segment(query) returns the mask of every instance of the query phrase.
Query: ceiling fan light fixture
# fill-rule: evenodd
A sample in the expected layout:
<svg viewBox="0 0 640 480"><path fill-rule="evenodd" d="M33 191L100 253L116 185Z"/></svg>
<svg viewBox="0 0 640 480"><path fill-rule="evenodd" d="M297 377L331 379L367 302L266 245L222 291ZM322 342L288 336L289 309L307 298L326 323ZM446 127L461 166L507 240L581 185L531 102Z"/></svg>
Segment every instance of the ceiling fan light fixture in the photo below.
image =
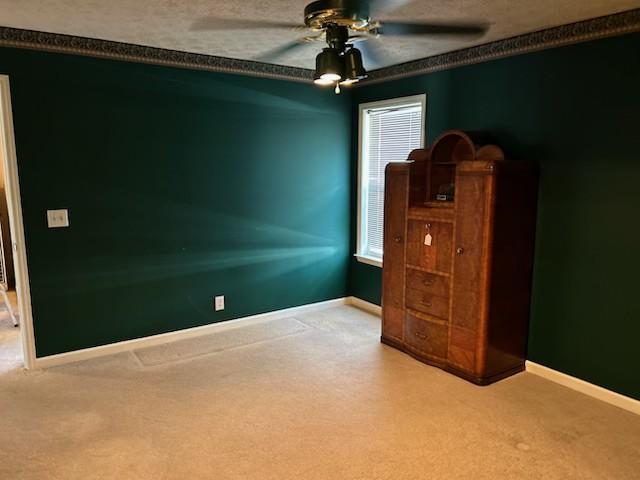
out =
<svg viewBox="0 0 640 480"><path fill-rule="evenodd" d="M324 78L316 78L315 77L314 82L316 85L325 86L333 85L335 82L335 80L332 80Z"/></svg>
<svg viewBox="0 0 640 480"><path fill-rule="evenodd" d="M325 73L321 75L320 79L324 81L333 82L339 81L342 78L340 74L334 73Z"/></svg>
<svg viewBox="0 0 640 480"><path fill-rule="evenodd" d="M345 51L344 55L345 71L346 78L351 84L367 77L367 73L363 65L361 52L357 49L352 47Z"/></svg>
<svg viewBox="0 0 640 480"><path fill-rule="evenodd" d="M344 59L340 56L340 52L334 48L325 48L316 58L316 69L314 77L314 82L318 84L327 84L339 81L343 78L344 72ZM322 83L318 81L319 79Z"/></svg>

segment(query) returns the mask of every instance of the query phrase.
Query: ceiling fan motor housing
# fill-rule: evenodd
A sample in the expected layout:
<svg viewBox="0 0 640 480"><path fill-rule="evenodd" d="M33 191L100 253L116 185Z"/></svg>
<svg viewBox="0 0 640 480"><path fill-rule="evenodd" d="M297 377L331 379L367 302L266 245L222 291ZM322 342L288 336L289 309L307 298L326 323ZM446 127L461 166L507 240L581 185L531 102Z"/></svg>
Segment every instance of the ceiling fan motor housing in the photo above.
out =
<svg viewBox="0 0 640 480"><path fill-rule="evenodd" d="M327 24L326 27L326 43L332 48L334 48L341 52L344 52L346 45L349 40L349 32L347 27L333 24Z"/></svg>
<svg viewBox="0 0 640 480"><path fill-rule="evenodd" d="M345 27L354 30L367 30L369 25L369 12L366 2L362 2L357 0L318 0L308 5L305 9L305 24L310 28L316 30L321 30L331 24Z"/></svg>

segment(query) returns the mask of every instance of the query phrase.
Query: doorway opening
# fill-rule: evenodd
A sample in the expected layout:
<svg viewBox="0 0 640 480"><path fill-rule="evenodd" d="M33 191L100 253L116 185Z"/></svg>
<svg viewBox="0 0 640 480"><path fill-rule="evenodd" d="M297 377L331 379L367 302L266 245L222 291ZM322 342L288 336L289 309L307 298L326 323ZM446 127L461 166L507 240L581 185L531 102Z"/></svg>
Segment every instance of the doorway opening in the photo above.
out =
<svg viewBox="0 0 640 480"><path fill-rule="evenodd" d="M33 368L36 362L30 294L24 236L24 230L13 125L9 79L7 75L0 75L0 375L22 368Z"/></svg>
<svg viewBox="0 0 640 480"><path fill-rule="evenodd" d="M13 266L13 254L11 246L10 224L8 214L8 205L5 186L4 162L0 162L0 374L20 368L24 364L19 327L19 312L15 287L15 272Z"/></svg>

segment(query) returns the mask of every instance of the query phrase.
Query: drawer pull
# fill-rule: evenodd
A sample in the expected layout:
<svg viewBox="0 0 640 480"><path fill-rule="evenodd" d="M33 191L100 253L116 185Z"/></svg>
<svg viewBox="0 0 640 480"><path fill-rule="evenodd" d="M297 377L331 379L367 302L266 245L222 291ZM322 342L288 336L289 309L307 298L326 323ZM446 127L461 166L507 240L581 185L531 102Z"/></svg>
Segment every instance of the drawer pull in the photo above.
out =
<svg viewBox="0 0 640 480"><path fill-rule="evenodd" d="M424 280L423 282L425 286L432 286L433 284L433 280Z"/></svg>
<svg viewBox="0 0 640 480"><path fill-rule="evenodd" d="M458 247L456 250L456 254L458 255L462 255L464 253L464 249L462 247Z"/></svg>
<svg viewBox="0 0 640 480"><path fill-rule="evenodd" d="M425 306L430 307L432 306L432 302L430 301L425 301L423 300L422 302Z"/></svg>
<svg viewBox="0 0 640 480"><path fill-rule="evenodd" d="M403 242L402 241L402 237L400 236L395 236L394 238L394 242L399 243Z"/></svg>
<svg viewBox="0 0 640 480"><path fill-rule="evenodd" d="M427 339L427 336L421 333L417 332L415 332L415 336L420 339L425 340Z"/></svg>

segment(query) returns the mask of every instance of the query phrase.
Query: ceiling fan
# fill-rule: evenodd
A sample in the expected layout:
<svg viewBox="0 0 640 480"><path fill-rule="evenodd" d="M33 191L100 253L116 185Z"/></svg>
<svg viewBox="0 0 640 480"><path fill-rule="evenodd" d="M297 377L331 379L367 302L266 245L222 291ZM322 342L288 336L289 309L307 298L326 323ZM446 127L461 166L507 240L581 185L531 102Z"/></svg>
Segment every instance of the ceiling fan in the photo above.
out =
<svg viewBox="0 0 640 480"><path fill-rule="evenodd" d="M372 13L398 8L412 0L318 0L307 5L304 11L304 26L295 23L274 21L224 19L213 17L207 17L196 22L192 28L197 30L208 29L236 29L295 28L307 32L301 38L283 45L257 58L262 61L273 61L283 55L315 41L326 40L327 46L317 55L314 82L319 85L335 87L336 93L340 93L340 86L350 85L368 77L363 64L363 57L368 65L381 65L383 56L378 46L381 37L387 36L416 35L451 35L480 36L488 30L485 23L425 23L390 21L377 21L372 18Z"/></svg>

